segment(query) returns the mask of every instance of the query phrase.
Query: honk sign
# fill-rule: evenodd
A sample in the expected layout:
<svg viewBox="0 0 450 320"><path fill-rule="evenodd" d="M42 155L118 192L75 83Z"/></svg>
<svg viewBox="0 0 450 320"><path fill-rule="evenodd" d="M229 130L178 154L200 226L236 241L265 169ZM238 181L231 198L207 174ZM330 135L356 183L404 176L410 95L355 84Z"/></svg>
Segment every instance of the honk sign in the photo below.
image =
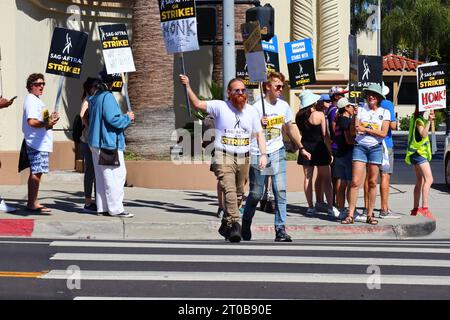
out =
<svg viewBox="0 0 450 320"><path fill-rule="evenodd" d="M445 109L447 104L446 97L446 86L445 79L446 65L442 64L440 65L434 65L422 67L419 67L417 72L419 101L419 111L433 110L440 109Z"/></svg>

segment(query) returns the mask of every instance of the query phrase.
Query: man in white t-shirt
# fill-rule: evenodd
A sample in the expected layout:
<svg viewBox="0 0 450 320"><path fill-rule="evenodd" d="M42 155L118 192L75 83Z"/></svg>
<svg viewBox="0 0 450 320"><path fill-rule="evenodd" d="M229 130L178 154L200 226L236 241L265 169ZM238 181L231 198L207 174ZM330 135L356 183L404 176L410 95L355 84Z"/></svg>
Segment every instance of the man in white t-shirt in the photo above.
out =
<svg viewBox="0 0 450 320"><path fill-rule="evenodd" d="M239 208L244 192L245 181L248 177L249 167L250 141L255 135L261 155L259 165L261 169L265 168L267 161L266 144L260 121L256 110L247 104L247 98L245 85L241 79L236 78L231 80L228 85L228 101L215 100L207 101L200 101L189 85L189 78L185 75L180 75L181 83L186 86L189 98L196 109L208 112L215 120L215 138L214 142L215 150L214 154L215 168L215 174L222 186L225 196L225 214L218 232L231 242L241 242L241 227L239 223L240 215Z"/></svg>
<svg viewBox="0 0 450 320"><path fill-rule="evenodd" d="M260 119L266 135L266 147L268 162L266 169L262 170L258 167L258 163L261 153L258 147L256 139L253 139L251 145L250 186L250 192L247 199L242 220L242 238L247 241L251 240L251 223L258 203L262 198L264 190L265 180L267 176L271 176L273 190L275 202L275 242L292 242L291 238L286 232L285 228L287 212L286 211L287 204L286 197L286 153L283 140L283 132L285 132L299 149L301 147L300 134L296 125L292 124L293 116L290 106L284 101L280 99L283 91L285 78L283 74L276 72L271 72L268 77L268 81L263 83L263 90L265 95L264 100L257 101L253 106L258 113L258 119Z"/></svg>
<svg viewBox="0 0 450 320"><path fill-rule="evenodd" d="M30 175L28 181L28 195L27 210L32 212L41 213L48 213L52 211L38 202L38 194L41 177L43 173L48 173L49 169L49 153L53 151L53 135L52 128L59 121L59 116L56 112L50 113L41 99L45 85L44 76L41 74L32 74L28 77L26 86L28 90L29 94L25 97L22 128L26 145L26 150L30 164Z"/></svg>
<svg viewBox="0 0 450 320"><path fill-rule="evenodd" d="M13 212L17 210L16 208L11 207L6 204L4 200L0 197L0 212L4 212L8 213L9 212ZM10 106L13 102L13 100L8 100L1 97L0 98L0 109L6 108ZM0 169L1 167L1 160L0 162Z"/></svg>

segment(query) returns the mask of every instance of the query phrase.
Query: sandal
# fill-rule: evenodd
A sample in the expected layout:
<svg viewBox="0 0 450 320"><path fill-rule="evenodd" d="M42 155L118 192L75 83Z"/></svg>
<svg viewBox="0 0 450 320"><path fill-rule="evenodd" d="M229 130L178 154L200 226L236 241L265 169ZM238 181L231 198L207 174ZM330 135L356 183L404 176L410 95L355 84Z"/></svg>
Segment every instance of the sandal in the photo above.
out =
<svg viewBox="0 0 450 320"><path fill-rule="evenodd" d="M352 216L348 216L343 220L342 219L341 224L353 224L354 222L354 217Z"/></svg>
<svg viewBox="0 0 450 320"><path fill-rule="evenodd" d="M26 210L30 212L39 213L50 213L52 210L44 206L36 208L31 208L27 207Z"/></svg>
<svg viewBox="0 0 450 320"><path fill-rule="evenodd" d="M377 220L372 216L367 216L366 223L373 225L377 225L378 224L378 220Z"/></svg>

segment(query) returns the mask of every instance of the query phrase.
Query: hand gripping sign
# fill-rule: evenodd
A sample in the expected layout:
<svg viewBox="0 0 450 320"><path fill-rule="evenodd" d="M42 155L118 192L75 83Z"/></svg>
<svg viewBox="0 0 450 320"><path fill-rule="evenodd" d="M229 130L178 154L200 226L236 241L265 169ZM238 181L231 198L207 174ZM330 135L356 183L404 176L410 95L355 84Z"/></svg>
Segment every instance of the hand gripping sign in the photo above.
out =
<svg viewBox="0 0 450 320"><path fill-rule="evenodd" d="M85 50L87 45L88 37L88 33L56 27L54 30L46 69L46 73L48 73L62 76L59 82L58 91L55 106L55 112L58 112L64 77L76 78L79 79L81 75Z"/></svg>
<svg viewBox="0 0 450 320"><path fill-rule="evenodd" d="M197 24L195 4L195 0L158 0L160 12L161 28L162 28L166 49L168 54L180 53L181 70L182 74L186 74L183 52L194 51L199 50L199 46L197 32ZM191 116L190 104L186 86L185 89L186 101L188 117L190 118Z"/></svg>

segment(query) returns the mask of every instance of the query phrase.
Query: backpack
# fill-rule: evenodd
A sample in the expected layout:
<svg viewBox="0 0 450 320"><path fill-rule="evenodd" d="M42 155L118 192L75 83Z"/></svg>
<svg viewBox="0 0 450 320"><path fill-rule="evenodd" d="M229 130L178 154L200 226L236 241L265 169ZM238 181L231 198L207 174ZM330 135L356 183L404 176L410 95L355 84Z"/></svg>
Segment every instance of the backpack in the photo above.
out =
<svg viewBox="0 0 450 320"><path fill-rule="evenodd" d="M84 128L81 117L79 114L77 114L73 122L73 128L72 135L74 142L79 143L81 142L81 138L83 131Z"/></svg>

